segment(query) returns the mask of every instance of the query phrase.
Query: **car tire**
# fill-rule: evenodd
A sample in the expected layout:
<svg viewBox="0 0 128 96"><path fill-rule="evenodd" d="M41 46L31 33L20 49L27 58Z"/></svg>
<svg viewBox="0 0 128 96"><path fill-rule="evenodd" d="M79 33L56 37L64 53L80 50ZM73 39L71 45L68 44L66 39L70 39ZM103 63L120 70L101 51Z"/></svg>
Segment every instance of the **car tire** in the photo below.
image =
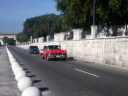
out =
<svg viewBox="0 0 128 96"><path fill-rule="evenodd" d="M43 55L42 58L43 59L44 59Z"/></svg>
<svg viewBox="0 0 128 96"><path fill-rule="evenodd" d="M66 58L63 58L62 61L66 61Z"/></svg>

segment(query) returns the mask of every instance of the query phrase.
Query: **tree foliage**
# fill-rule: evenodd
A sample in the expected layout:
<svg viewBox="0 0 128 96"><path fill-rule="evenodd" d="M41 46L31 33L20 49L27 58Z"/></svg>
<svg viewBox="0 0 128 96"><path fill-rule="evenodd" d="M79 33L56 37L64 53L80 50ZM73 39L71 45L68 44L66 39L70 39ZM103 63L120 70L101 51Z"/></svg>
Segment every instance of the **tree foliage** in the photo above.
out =
<svg viewBox="0 0 128 96"><path fill-rule="evenodd" d="M2 39L4 44L12 45L16 45L15 44L16 41L12 38L5 37Z"/></svg>
<svg viewBox="0 0 128 96"><path fill-rule="evenodd" d="M93 0L55 0L57 3L56 8L57 6L58 11L60 11L63 16L65 26L69 26L75 28L85 28L91 26L93 21ZM96 4L96 22L97 26L99 24L107 23L110 27L110 25L114 25L125 24L126 21L128 24L128 18L127 20L128 12L128 0L94 0L96 1L95 6Z"/></svg>
<svg viewBox="0 0 128 96"><path fill-rule="evenodd" d="M4 44L8 43L9 38L7 37L3 37L2 41L3 41Z"/></svg>
<svg viewBox="0 0 128 96"><path fill-rule="evenodd" d="M59 33L57 32L63 31L61 27L62 23L62 20L59 15L51 14L47 14L40 16L35 16L37 17L27 19L24 23L24 25L23 32L17 36L17 40L20 42L23 42L30 39L26 39L29 38L32 36L33 38L42 37L47 37L45 36L49 35L53 36L54 33Z"/></svg>
<svg viewBox="0 0 128 96"><path fill-rule="evenodd" d="M19 33L16 38L18 42L21 42L19 43L24 42L25 42L29 40L29 39L26 34L20 33Z"/></svg>
<svg viewBox="0 0 128 96"><path fill-rule="evenodd" d="M56 8L57 6L57 10L61 12L61 15L50 14L46 14L41 16L39 16L32 18L27 19L24 23L24 25L23 32L21 33L17 36L17 40L20 42L24 42L29 40L31 36L34 38L41 37L45 37L48 35L52 35L59 32L66 31L70 29L76 28L89 29L92 24L93 20L93 0L55 0L56 4L57 2ZM94 0L96 1L95 3L96 7L95 9L96 25L101 25L105 23L109 26L121 25L127 23L128 23L128 18L127 20L128 12L128 0ZM49 32L48 30L49 28Z"/></svg>

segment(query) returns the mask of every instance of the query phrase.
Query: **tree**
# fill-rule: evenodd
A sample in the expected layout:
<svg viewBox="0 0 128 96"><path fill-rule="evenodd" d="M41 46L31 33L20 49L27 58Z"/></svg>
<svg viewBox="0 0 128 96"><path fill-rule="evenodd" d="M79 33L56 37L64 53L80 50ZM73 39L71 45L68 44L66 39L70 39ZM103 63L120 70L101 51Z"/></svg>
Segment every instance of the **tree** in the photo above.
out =
<svg viewBox="0 0 128 96"><path fill-rule="evenodd" d="M81 28L86 29L92 25L93 15L93 1L91 0L55 0L57 3L56 8L57 6L58 11L60 11L63 17L63 19L65 26L69 26L75 28ZM96 4L95 2L96 8L96 22L97 26L99 24L107 23L109 27L110 26L113 26L123 24L128 23L128 18L127 20L128 12L128 0L96 0Z"/></svg>
<svg viewBox="0 0 128 96"><path fill-rule="evenodd" d="M12 45L16 45L15 44L16 41L12 38L5 37L2 39L4 44Z"/></svg>
<svg viewBox="0 0 128 96"><path fill-rule="evenodd" d="M3 41L4 44L7 44L9 40L9 38L7 37L3 37L2 41Z"/></svg>
<svg viewBox="0 0 128 96"><path fill-rule="evenodd" d="M35 38L43 36L44 37L46 37L48 35L54 35L52 34L57 33L61 31L61 23L60 19L61 20L59 15L51 14L45 14L47 15L37 16L36 17L27 19L24 23L24 28L22 34L27 34L25 35L29 38L32 36ZM49 33L48 30L48 25L49 27Z"/></svg>
<svg viewBox="0 0 128 96"><path fill-rule="evenodd" d="M19 34L18 34L16 38L19 43L20 41L20 43L28 41L30 39L27 37L28 36L22 33L21 33Z"/></svg>
<svg viewBox="0 0 128 96"><path fill-rule="evenodd" d="M85 26L87 18L85 11L84 13L85 9L81 7L84 7L84 5L83 5L85 1L83 0L56 0L57 4L57 8L59 12L60 10L62 14L64 20L62 21L64 21L63 25L68 27L69 26L71 28L83 28Z"/></svg>
<svg viewBox="0 0 128 96"><path fill-rule="evenodd" d="M23 30L19 35L18 33L17 40L18 41L21 43L21 42L25 42L31 39L29 38L32 36L34 38L43 37L47 37L45 36L49 35L53 37L55 33L57 33L65 31L69 29L71 27L67 26L64 26L63 17L64 16L52 14L44 14L46 15L37 16L33 18L29 18L24 22L24 26Z"/></svg>
<svg viewBox="0 0 128 96"><path fill-rule="evenodd" d="M13 38L9 38L8 45L15 45L15 41L16 42Z"/></svg>

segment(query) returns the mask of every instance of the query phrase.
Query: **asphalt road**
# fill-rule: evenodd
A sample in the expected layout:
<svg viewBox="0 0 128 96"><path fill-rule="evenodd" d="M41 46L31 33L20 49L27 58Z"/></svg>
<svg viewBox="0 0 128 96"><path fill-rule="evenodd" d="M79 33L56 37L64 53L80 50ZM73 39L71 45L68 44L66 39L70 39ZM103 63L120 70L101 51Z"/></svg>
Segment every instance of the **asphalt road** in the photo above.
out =
<svg viewBox="0 0 128 96"><path fill-rule="evenodd" d="M23 67L28 74L29 78L30 76L34 83L34 86L36 86L41 90L44 95L45 96L128 96L128 71L126 70L112 67L101 65L85 62L83 61L73 60L69 58L67 61L48 61L44 59L41 58L41 55L37 54L30 54L25 50L15 47L8 46L10 50L14 56L19 62Z"/></svg>

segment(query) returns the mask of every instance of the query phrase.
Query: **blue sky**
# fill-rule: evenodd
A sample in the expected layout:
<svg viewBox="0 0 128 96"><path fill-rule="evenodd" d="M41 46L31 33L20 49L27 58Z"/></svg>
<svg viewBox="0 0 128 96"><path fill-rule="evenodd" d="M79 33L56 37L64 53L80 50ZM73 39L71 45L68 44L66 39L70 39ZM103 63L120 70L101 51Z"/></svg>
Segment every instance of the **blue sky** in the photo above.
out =
<svg viewBox="0 0 128 96"><path fill-rule="evenodd" d="M43 15L41 14L45 14L49 13L47 14L53 13L58 14L60 13L56 11L56 2L53 0L0 0L0 33L18 33L22 32L23 28L23 23L24 23L26 19L33 17Z"/></svg>

